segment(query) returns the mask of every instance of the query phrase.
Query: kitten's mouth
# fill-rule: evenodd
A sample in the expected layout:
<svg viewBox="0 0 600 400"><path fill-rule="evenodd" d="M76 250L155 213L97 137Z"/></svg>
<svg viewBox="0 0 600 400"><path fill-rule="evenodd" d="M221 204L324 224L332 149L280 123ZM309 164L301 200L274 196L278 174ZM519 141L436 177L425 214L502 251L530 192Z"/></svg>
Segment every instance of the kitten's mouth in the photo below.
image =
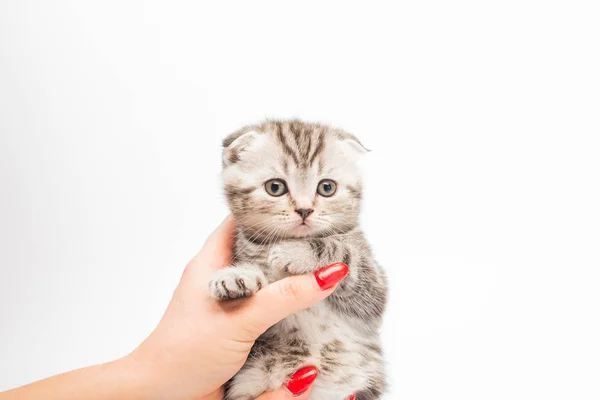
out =
<svg viewBox="0 0 600 400"><path fill-rule="evenodd" d="M298 221L292 228L290 232L293 235L297 237L302 237L313 234L314 226L308 221Z"/></svg>

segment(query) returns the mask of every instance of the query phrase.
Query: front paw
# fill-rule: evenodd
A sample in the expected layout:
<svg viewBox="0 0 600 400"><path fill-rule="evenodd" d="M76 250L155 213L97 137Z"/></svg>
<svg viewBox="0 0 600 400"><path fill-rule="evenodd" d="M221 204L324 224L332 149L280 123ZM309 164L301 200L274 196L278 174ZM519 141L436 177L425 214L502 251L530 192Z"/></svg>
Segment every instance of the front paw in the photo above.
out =
<svg viewBox="0 0 600 400"><path fill-rule="evenodd" d="M251 269L235 267L227 267L216 272L209 283L209 293L212 298L219 300L225 300L248 297L255 293L263 287L267 285L267 279L262 271Z"/></svg>
<svg viewBox="0 0 600 400"><path fill-rule="evenodd" d="M278 244L270 250L267 262L273 268L286 274L292 274L292 275L310 272L314 269L314 257L308 244L300 241L289 241Z"/></svg>

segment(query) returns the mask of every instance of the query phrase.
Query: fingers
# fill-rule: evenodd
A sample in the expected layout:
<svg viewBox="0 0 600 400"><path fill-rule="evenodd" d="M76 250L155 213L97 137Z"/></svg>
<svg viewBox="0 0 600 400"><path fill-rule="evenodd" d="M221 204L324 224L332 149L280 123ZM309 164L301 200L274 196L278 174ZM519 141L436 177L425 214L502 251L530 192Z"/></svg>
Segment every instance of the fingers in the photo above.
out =
<svg viewBox="0 0 600 400"><path fill-rule="evenodd" d="M253 341L261 334L274 324L297 311L305 309L319 302L331 294L337 285L348 273L348 266L342 263L335 263L321 269L312 275L291 276L273 283L259 291L249 299L249 303L243 315L245 330L256 337L248 338Z"/></svg>
<svg viewBox="0 0 600 400"><path fill-rule="evenodd" d="M312 385L318 374L318 372L316 368L312 366L308 366L297 371L283 387L276 391L265 393L257 398L257 400L305 400L309 399L312 390Z"/></svg>

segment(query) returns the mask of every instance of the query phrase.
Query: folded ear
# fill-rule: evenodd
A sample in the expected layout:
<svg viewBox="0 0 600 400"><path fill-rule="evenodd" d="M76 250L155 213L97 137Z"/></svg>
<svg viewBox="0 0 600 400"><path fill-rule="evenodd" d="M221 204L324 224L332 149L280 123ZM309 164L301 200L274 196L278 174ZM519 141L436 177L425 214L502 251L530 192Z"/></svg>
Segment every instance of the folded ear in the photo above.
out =
<svg viewBox="0 0 600 400"><path fill-rule="evenodd" d="M249 128L233 133L223 140L223 166L225 167L239 162L243 158L243 153L249 150L253 144L255 144L261 134L253 129Z"/></svg>
<svg viewBox="0 0 600 400"><path fill-rule="evenodd" d="M363 146L364 145L353 135L345 132L341 132L339 136L340 140L346 149L350 152L356 155L362 155L371 151Z"/></svg>

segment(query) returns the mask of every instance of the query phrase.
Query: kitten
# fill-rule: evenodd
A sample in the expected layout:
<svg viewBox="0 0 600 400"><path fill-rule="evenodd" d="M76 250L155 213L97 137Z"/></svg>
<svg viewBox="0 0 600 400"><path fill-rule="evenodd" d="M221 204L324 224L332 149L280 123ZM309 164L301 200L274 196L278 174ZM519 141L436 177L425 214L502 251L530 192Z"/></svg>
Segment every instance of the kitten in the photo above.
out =
<svg viewBox="0 0 600 400"><path fill-rule="evenodd" d="M382 354L378 332L386 302L387 286L385 274L373 258L370 248L358 226L362 187L356 161L366 150L353 135L326 126L295 121L282 122L268 121L259 125L245 127L226 138L223 143L223 174L226 198L237 223L237 233L233 265L217 272L209 284L211 296L223 300L250 296L269 283L290 275L310 273L334 262L343 262L349 266L349 274L326 300L311 308L297 313L273 326L257 340L243 368L227 383L226 400L252 400L262 393L282 387L295 371L309 365L315 366L319 372L310 398L314 400L340 400L355 393L360 400L380 399L385 386Z"/></svg>

